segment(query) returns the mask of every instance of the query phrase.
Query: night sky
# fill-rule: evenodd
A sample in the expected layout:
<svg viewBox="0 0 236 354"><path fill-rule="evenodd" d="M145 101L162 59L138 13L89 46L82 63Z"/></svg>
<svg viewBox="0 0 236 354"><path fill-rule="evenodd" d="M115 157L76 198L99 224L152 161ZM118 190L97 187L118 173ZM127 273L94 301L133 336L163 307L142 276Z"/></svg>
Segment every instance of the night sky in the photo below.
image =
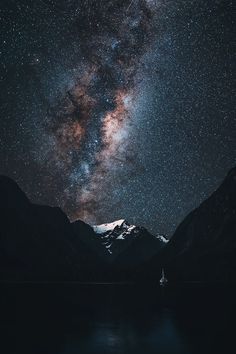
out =
<svg viewBox="0 0 236 354"><path fill-rule="evenodd" d="M150 231L170 236L182 219L217 187L229 169L236 165L236 128L234 86L235 59L233 7L233 0L172 0L84 0L80 1L26 0L1 0L0 11L1 24L0 47L0 99L1 105L0 162L0 172L15 179L33 202L60 206L72 220L80 218L92 224L102 223L124 218L131 223L146 226Z"/></svg>

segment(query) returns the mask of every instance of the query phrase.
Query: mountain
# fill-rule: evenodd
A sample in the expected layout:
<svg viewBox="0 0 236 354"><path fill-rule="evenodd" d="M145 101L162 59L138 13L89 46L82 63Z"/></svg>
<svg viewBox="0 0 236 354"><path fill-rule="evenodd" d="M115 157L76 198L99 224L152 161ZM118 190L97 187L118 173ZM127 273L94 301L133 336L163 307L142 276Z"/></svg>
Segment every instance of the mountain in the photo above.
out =
<svg viewBox="0 0 236 354"><path fill-rule="evenodd" d="M115 266L115 267L134 266L141 263L145 260L149 259L163 248L168 241L165 237L160 235L154 236L148 232L145 228L129 224L127 220L122 219L113 222L104 224L91 226L80 220L78 220L72 223L74 231L80 240L82 241L90 247L104 260Z"/></svg>
<svg viewBox="0 0 236 354"><path fill-rule="evenodd" d="M0 176L0 279L26 279L24 280L37 279L49 280L88 279L99 278L98 269L102 272L104 271L104 265L95 252L92 251L87 245L80 241L73 231L70 221L60 208L32 204L15 182L9 178L4 176Z"/></svg>
<svg viewBox="0 0 236 354"><path fill-rule="evenodd" d="M131 267L131 268L158 253L165 244L166 240L163 236L153 236L144 228L132 225L123 219L113 223L94 226L91 226L80 220L71 223L65 214L60 208L33 204L15 182L6 176L0 176L0 278L16 280L79 280L83 281L116 280L125 276L124 268Z"/></svg>
<svg viewBox="0 0 236 354"><path fill-rule="evenodd" d="M197 208L190 213L177 228L173 236L159 257L154 257L147 266L150 274L162 264L165 267L168 278L173 280L222 281L236 281L236 168L233 168L228 174L218 189Z"/></svg>
<svg viewBox="0 0 236 354"><path fill-rule="evenodd" d="M107 257L108 255L105 247L103 246L101 241L97 234L94 230L93 227L86 223L81 220L77 220L72 223L71 224L73 231L73 232L76 236L76 240L80 241L95 253L99 256L99 258L105 261L108 261Z"/></svg>
<svg viewBox="0 0 236 354"><path fill-rule="evenodd" d="M169 241L163 236L159 235L155 236L149 233L145 228L129 224L127 220L122 219L108 224L105 224L93 226L94 231L98 234L102 244L106 249L110 257L110 259L120 266L133 266L142 262L152 257L153 255L158 253L165 245Z"/></svg>
<svg viewBox="0 0 236 354"><path fill-rule="evenodd" d="M164 236L150 234L145 228L130 224L124 219L106 224L91 226L80 220L71 223L61 208L33 204L14 181L7 177L0 175L0 279L25 280L68 280L91 281L144 280L157 282L160 277L160 271L163 266L167 277L170 281L186 280L225 281L236 281L236 168L233 168L218 189L196 209L189 213L176 230L173 236L168 243Z"/></svg>

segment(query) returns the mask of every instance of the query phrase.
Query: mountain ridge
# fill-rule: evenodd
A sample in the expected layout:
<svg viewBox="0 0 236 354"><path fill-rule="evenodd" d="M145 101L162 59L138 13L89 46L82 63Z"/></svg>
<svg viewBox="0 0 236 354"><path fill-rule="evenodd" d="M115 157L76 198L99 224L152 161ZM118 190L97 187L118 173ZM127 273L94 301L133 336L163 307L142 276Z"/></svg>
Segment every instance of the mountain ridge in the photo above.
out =
<svg viewBox="0 0 236 354"><path fill-rule="evenodd" d="M71 223L61 208L32 204L25 194L13 180L5 176L0 176L0 279L26 280L63 280L94 281L157 281L160 275L161 268L165 267L167 277L173 281L185 280L226 281L236 281L236 168L233 168L218 188L194 210L187 215L177 228L169 243L163 235L153 235L143 227L129 224L127 220L123 219L100 225L91 226L80 220Z"/></svg>

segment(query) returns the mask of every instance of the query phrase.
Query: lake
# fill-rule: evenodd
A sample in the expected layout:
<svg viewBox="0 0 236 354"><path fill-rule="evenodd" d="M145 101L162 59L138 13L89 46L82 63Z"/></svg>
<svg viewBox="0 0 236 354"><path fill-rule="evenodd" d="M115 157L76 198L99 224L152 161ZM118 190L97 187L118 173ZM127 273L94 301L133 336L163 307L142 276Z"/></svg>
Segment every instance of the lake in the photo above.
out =
<svg viewBox="0 0 236 354"><path fill-rule="evenodd" d="M236 295L235 287L226 285L207 284L173 284L163 289L157 285L107 284L32 284L1 284L0 299L0 353L5 354L60 354L158 354L186 354L235 353Z"/></svg>

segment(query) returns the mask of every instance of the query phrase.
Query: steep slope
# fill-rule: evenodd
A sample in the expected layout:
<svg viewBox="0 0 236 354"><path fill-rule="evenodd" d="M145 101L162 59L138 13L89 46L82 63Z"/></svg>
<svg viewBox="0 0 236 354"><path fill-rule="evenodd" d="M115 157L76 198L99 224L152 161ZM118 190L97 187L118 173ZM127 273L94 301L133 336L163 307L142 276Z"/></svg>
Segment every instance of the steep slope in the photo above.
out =
<svg viewBox="0 0 236 354"><path fill-rule="evenodd" d="M0 176L0 279L67 280L97 281L102 280L152 280L159 281L161 268L164 267L167 278L174 281L179 280L236 281L236 167L229 173L219 188L196 209L189 214L178 227L172 238L168 243L164 236L159 235L155 236L150 234L145 228L129 224L126 220L120 220L107 224L91 226L79 220L71 224L66 215L58 208L32 204L15 182L7 177Z"/></svg>
<svg viewBox="0 0 236 354"><path fill-rule="evenodd" d="M108 261L108 256L106 248L103 245L98 234L94 231L93 227L92 227L81 220L77 220L71 224L75 237L76 242L79 242L85 245L95 253L101 259L105 261Z"/></svg>
<svg viewBox="0 0 236 354"><path fill-rule="evenodd" d="M106 224L92 227L80 220L71 223L60 208L33 204L29 200L16 183L6 176L0 176L0 279L25 280L74 280L91 281L108 280L115 281L127 277L126 269L131 270L138 264L156 254L164 246L166 241L164 237L151 235L146 229L132 225L123 219L110 224ZM132 273L128 276L132 279Z"/></svg>
<svg viewBox="0 0 236 354"><path fill-rule="evenodd" d="M72 279L90 279L97 275L97 268L102 269L102 265L95 254L86 245L79 241L79 238L74 233L70 223L67 217L59 208L37 205L32 204L14 181L4 176L0 176L0 275L1 279L51 279L55 280Z"/></svg>
<svg viewBox="0 0 236 354"><path fill-rule="evenodd" d="M229 173L219 188L206 200L196 209L189 214L179 226L173 236L166 248L163 255L163 261L166 265L169 273L169 277L180 279L197 280L236 280L236 168L233 168Z"/></svg>
<svg viewBox="0 0 236 354"><path fill-rule="evenodd" d="M122 219L111 223L93 226L94 231L97 233L102 244L106 249L112 261L118 266L134 266L152 257L153 255L158 253L167 242L165 237L160 235L154 236L148 232L145 228L129 224L126 220Z"/></svg>

